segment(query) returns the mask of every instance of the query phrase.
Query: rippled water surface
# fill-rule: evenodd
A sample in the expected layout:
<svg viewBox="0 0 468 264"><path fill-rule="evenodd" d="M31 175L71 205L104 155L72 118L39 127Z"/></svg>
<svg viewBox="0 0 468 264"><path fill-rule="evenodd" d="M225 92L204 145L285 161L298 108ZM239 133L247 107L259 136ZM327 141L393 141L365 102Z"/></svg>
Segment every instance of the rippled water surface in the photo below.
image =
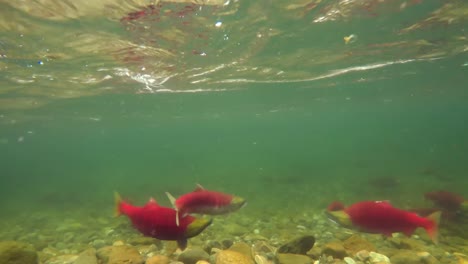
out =
<svg viewBox="0 0 468 264"><path fill-rule="evenodd" d="M274 214L284 210L299 212L324 208L333 200L387 199L402 207L424 206L423 192L442 189L468 196L467 160L468 140L468 32L468 2L461 0L360 0L158 1L128 0L72 1L38 0L34 1L0 1L0 209L10 217L44 211L59 214L89 208L103 215L112 214L112 192L116 189L139 202L153 196L166 205L165 190L180 194L192 190L196 183L246 197L250 202L244 214Z"/></svg>

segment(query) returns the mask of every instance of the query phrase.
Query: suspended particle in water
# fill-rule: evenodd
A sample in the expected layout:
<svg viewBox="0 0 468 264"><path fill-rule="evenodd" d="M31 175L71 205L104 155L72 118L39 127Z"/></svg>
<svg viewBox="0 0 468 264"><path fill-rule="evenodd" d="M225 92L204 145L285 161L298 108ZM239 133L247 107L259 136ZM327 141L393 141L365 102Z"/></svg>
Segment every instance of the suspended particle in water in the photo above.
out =
<svg viewBox="0 0 468 264"><path fill-rule="evenodd" d="M221 21L217 21L215 24L215 27L219 27L218 28L222 26L222 22Z"/></svg>
<svg viewBox="0 0 468 264"><path fill-rule="evenodd" d="M39 65L43 65L44 63L44 62L40 60L37 62Z"/></svg>
<svg viewBox="0 0 468 264"><path fill-rule="evenodd" d="M22 136L20 136L17 140L17 142L22 143L24 141L24 137Z"/></svg>
<svg viewBox="0 0 468 264"><path fill-rule="evenodd" d="M345 44L349 44L353 43L357 41L357 35L353 34L352 34L348 36L346 36L343 38L345 43Z"/></svg>

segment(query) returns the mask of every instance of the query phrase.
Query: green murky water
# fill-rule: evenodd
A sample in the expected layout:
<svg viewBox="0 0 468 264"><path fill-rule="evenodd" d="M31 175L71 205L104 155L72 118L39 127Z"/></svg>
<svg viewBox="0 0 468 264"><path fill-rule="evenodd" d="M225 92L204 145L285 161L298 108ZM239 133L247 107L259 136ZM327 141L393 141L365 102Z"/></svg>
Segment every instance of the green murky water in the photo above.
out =
<svg viewBox="0 0 468 264"><path fill-rule="evenodd" d="M468 140L467 5L464 1L294 1L234 1L209 5L162 2L148 9L145 3L122 1L110 5L104 1L94 4L57 2L24 4L1 1L0 6L0 207L2 218L10 221L43 212L59 217L104 217L112 214L112 194L114 189L140 203L152 196L168 206L164 191L180 194L191 191L196 184L246 197L249 205L238 214L274 216L286 212L301 213L322 209L335 199L352 202L367 199L387 199L402 207L422 207L428 205L423 199L423 192L442 189L468 196L467 159ZM343 36L357 35L352 43L344 44ZM10 222L1 225L7 230Z"/></svg>

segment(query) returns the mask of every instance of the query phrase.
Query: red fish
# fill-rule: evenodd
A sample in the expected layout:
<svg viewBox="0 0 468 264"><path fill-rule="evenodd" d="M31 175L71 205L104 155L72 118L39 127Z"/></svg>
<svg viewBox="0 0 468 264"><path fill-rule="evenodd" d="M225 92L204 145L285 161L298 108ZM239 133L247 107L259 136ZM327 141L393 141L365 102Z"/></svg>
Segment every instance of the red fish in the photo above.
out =
<svg viewBox="0 0 468 264"><path fill-rule="evenodd" d="M380 233L390 237L392 233L401 232L408 236L410 236L416 229L420 227L424 228L434 243L437 243L438 231L438 225L440 217L440 212L436 212L425 218L420 216L415 213L393 207L389 202L383 201L364 201L353 204L343 210L333 211L328 211L329 216L334 220L343 225L355 227L365 232L374 233Z"/></svg>
<svg viewBox="0 0 468 264"><path fill-rule="evenodd" d="M436 191L434 192L429 192L424 194L424 195L427 200L431 200L434 204L436 206L440 208L448 211L452 211L452 212L460 210L462 206L465 202L465 199L461 196L457 194L446 191Z"/></svg>
<svg viewBox="0 0 468 264"><path fill-rule="evenodd" d="M179 225L179 214L182 217L192 213L200 214L217 215L226 214L237 210L246 204L246 200L240 197L219 192L206 190L198 184L197 187L193 192L185 194L176 199L168 192L165 192L174 207L177 210L176 225Z"/></svg>
<svg viewBox="0 0 468 264"><path fill-rule="evenodd" d="M130 219L134 227L144 235L162 240L175 240L183 251L187 245L187 239L198 235L207 227L211 224L212 219L200 218L189 216L181 217L179 226L175 224L177 212L171 208L160 206L154 199L150 199L144 206L136 206L124 201L120 198L119 194L115 193L116 213L118 215L124 214Z"/></svg>

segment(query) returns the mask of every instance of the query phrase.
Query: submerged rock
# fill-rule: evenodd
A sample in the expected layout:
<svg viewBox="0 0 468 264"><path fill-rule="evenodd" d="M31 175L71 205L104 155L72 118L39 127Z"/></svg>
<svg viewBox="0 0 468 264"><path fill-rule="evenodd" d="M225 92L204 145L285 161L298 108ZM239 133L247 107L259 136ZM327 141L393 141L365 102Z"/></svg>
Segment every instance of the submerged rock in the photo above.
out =
<svg viewBox="0 0 468 264"><path fill-rule="evenodd" d="M280 253L285 253L300 254L305 255L313 246L315 242L315 237L311 235L307 235L295 239L290 241L283 245L279 247L277 252Z"/></svg>
<svg viewBox="0 0 468 264"><path fill-rule="evenodd" d="M196 264L197 261L202 260L209 260L209 254L201 248L195 247L191 248L188 248L181 253L178 257L178 261L180 261L184 263L185 264Z"/></svg>
<svg viewBox="0 0 468 264"><path fill-rule="evenodd" d="M98 263L96 255L96 251L93 247L82 252L78 257L73 263L74 264L96 264Z"/></svg>
<svg viewBox="0 0 468 264"><path fill-rule="evenodd" d="M387 263L391 263L389 258L386 256L385 255L374 252L370 252L369 254L369 258L371 263L380 263L378 264Z"/></svg>
<svg viewBox="0 0 468 264"><path fill-rule="evenodd" d="M145 264L168 264L170 263L170 259L166 256L160 255L156 255L147 259Z"/></svg>
<svg viewBox="0 0 468 264"><path fill-rule="evenodd" d="M97 251L97 255L100 261L105 264L119 264L123 263L130 264L140 264L144 263L143 257L139 254L138 250L131 246L125 245L119 246L109 246L102 248Z"/></svg>
<svg viewBox="0 0 468 264"><path fill-rule="evenodd" d="M281 264L312 264L313 262L311 258L307 256L300 254L282 253L278 253L280 254L277 254L278 263Z"/></svg>
<svg viewBox="0 0 468 264"><path fill-rule="evenodd" d="M254 264L254 262L250 256L248 255L243 254L239 252L231 250L223 250L219 252L216 254L215 264Z"/></svg>
<svg viewBox="0 0 468 264"><path fill-rule="evenodd" d="M332 256L334 258L342 259L347 256L347 253L345 249L341 243L335 242L331 242L327 244L326 244L322 250L322 255Z"/></svg>
<svg viewBox="0 0 468 264"><path fill-rule="evenodd" d="M360 236L355 234L350 237L343 242L343 246L350 255L353 255L362 250L373 251L377 250L376 249L374 245L365 239Z"/></svg>
<svg viewBox="0 0 468 264"><path fill-rule="evenodd" d="M38 254L32 246L27 244L14 241L4 241L0 243L0 264L38 264Z"/></svg>

